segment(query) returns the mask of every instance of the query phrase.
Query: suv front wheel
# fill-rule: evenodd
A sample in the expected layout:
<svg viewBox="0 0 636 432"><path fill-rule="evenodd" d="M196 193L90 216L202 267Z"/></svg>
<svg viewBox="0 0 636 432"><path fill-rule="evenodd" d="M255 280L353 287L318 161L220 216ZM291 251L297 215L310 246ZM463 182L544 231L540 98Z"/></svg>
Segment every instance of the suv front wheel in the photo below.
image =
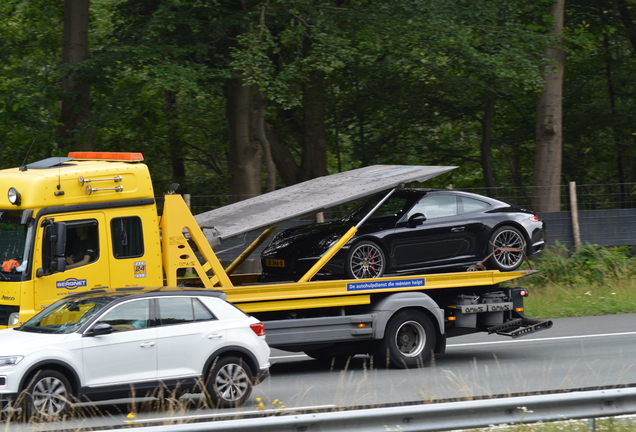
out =
<svg viewBox="0 0 636 432"><path fill-rule="evenodd" d="M31 378L26 387L23 404L23 409L27 420L34 418L39 418L44 420L48 420L61 418L68 414L71 408L72 388L68 379L61 373L57 371L44 369L37 372Z"/></svg>

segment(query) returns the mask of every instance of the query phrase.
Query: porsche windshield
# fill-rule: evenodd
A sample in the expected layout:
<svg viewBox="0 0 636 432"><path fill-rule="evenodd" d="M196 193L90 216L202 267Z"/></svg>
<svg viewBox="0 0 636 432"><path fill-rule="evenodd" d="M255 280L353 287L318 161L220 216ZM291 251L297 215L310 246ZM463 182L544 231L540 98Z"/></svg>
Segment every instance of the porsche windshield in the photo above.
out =
<svg viewBox="0 0 636 432"><path fill-rule="evenodd" d="M393 195L386 200L373 214L372 217L376 218L388 216L399 216L405 209L406 204L409 200L408 197ZM359 204L348 213L342 220L348 222L358 221L368 214L387 194L380 194L371 197Z"/></svg>
<svg viewBox="0 0 636 432"><path fill-rule="evenodd" d="M7 210L0 210L0 262L2 266L0 269L4 277L0 277L0 281L4 280L8 280L10 275L21 274L26 268L28 253L27 248L29 243L27 239L31 231L28 227L22 223L23 216L23 211Z"/></svg>

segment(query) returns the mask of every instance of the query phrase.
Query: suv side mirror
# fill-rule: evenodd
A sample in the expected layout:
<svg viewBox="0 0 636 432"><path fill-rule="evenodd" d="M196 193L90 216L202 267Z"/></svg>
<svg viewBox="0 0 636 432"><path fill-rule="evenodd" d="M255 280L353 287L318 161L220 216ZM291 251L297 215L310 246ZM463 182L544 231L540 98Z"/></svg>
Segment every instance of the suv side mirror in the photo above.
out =
<svg viewBox="0 0 636 432"><path fill-rule="evenodd" d="M411 215L408 220L408 226L411 227L422 225L427 219L425 215L421 213L416 213L412 215Z"/></svg>
<svg viewBox="0 0 636 432"><path fill-rule="evenodd" d="M111 334L113 330L112 326L110 324L106 323L97 323L84 334L84 336L89 337L104 335Z"/></svg>

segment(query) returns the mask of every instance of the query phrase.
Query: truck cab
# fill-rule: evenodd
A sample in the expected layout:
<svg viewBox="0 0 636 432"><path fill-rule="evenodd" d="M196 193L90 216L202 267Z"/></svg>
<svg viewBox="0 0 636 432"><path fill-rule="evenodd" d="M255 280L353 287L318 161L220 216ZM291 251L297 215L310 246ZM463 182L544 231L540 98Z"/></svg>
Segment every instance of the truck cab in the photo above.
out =
<svg viewBox="0 0 636 432"><path fill-rule="evenodd" d="M163 285L163 276L157 210L149 172L139 153L102 153L80 152L70 153L68 157L54 157L20 167L0 171L0 183L6 188L0 203L0 329L18 325L61 297L77 291L108 287ZM81 242L88 242L90 251L85 257L72 257L79 249ZM77 232L84 232L85 239L81 239Z"/></svg>

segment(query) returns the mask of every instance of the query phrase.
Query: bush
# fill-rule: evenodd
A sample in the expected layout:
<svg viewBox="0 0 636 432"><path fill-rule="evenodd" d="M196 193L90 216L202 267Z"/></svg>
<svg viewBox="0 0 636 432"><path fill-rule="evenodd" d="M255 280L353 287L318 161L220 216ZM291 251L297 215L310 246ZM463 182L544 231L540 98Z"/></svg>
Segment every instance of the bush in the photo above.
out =
<svg viewBox="0 0 636 432"><path fill-rule="evenodd" d="M542 253L539 261L534 264L539 271L539 276L532 278L531 284L536 285L558 284L571 286L585 284L615 284L620 281L632 279L636 276L636 259L632 256L630 248L625 246L608 248L595 245L584 245L575 250L569 250L564 245L558 243Z"/></svg>

